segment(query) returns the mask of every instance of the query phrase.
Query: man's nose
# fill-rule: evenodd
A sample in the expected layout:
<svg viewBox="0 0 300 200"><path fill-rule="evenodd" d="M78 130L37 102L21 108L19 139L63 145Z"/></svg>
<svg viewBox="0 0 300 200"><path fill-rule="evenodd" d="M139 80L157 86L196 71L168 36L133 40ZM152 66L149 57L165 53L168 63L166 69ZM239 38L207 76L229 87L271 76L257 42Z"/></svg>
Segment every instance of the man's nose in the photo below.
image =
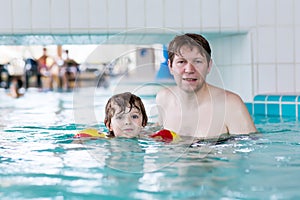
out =
<svg viewBox="0 0 300 200"><path fill-rule="evenodd" d="M191 62L187 62L186 66L185 67L185 72L190 73L191 73L195 72L195 68L193 64Z"/></svg>

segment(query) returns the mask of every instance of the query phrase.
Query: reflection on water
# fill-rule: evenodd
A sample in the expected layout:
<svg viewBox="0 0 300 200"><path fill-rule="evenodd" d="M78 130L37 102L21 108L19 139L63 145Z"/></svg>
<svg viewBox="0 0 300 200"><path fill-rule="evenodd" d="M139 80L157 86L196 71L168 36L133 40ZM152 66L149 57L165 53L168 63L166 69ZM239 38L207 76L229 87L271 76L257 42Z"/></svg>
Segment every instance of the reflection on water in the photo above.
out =
<svg viewBox="0 0 300 200"><path fill-rule="evenodd" d="M0 97L0 199L138 199L281 199L293 199L299 197L298 190L298 185L300 161L300 126L296 120L268 118L255 118L255 122L261 134L233 138L217 143L204 142L191 148L189 140L168 144L152 140L146 137L138 139L126 139L118 138L112 139L86 140L80 144L72 143L72 136L78 129L82 129L89 125L104 130L103 122L104 106L110 95L109 91L101 90L87 89L80 93L80 98L72 93L40 93L36 91L30 91L23 97L19 99L12 99L1 92ZM147 110L153 109L154 98L145 97ZM87 117L86 124L81 122Z"/></svg>
<svg viewBox="0 0 300 200"><path fill-rule="evenodd" d="M67 93L66 94L58 93L41 93L32 91L34 92L30 92L23 97L18 99L11 99L11 97L5 95L3 92L0 97L1 107L1 120L7 120L5 121L0 121L1 125L16 126L23 126L21 125L34 126L47 127L56 124L74 122L74 120L70 114L72 110L72 95Z"/></svg>

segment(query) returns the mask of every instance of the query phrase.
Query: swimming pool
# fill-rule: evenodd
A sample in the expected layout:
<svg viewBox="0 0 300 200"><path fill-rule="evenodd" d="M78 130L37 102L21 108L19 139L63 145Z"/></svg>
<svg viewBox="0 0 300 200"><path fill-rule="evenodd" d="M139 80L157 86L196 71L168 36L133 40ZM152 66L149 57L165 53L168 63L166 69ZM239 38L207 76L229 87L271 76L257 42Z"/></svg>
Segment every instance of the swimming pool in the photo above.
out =
<svg viewBox="0 0 300 200"><path fill-rule="evenodd" d="M94 140L87 141L83 144L73 144L71 138L76 131L90 126L104 130L103 124L97 123L103 119L103 108L111 92L100 88L95 90L86 88L77 96L71 93L47 92L42 94L34 90L28 91L21 99L11 99L1 91L0 103L0 199L174 199L296 199L300 197L298 190L300 175L300 122L292 118L265 117L254 116L255 123L261 134L237 137L215 145L206 143L193 147L186 143L166 144L146 139L128 139ZM154 104L154 97L150 95L141 96L145 102L147 111L151 113L151 109Z"/></svg>

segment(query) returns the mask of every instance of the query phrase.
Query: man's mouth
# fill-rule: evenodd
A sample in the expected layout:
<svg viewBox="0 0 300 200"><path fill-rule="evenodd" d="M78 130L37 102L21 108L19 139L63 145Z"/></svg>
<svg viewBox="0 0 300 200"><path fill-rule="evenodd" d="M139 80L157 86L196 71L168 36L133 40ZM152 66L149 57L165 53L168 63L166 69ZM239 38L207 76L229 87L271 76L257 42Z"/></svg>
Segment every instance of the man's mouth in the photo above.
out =
<svg viewBox="0 0 300 200"><path fill-rule="evenodd" d="M184 81L196 81L198 79L194 78L183 78Z"/></svg>

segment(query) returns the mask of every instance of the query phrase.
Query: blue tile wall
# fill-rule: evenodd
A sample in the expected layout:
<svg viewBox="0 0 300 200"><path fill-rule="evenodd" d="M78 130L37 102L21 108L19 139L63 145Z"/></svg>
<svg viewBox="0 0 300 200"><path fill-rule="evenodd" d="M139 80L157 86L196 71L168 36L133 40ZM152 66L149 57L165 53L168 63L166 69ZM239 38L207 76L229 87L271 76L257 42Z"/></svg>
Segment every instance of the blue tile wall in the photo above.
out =
<svg viewBox="0 0 300 200"><path fill-rule="evenodd" d="M266 100L267 110L266 114L269 116L279 116L280 114L280 106L279 102L281 98L282 97L275 95L268 95L270 96L266 96Z"/></svg>
<svg viewBox="0 0 300 200"><path fill-rule="evenodd" d="M300 120L300 95L256 95L253 102L253 106L248 105L247 107L250 113L254 115L276 116L296 117ZM250 111L251 108L251 113Z"/></svg>
<svg viewBox="0 0 300 200"><path fill-rule="evenodd" d="M283 104L281 105L282 107L282 116L291 116L295 117L296 115L296 104Z"/></svg>
<svg viewBox="0 0 300 200"><path fill-rule="evenodd" d="M254 115L265 115L266 111L266 105L262 103L254 103Z"/></svg>
<svg viewBox="0 0 300 200"><path fill-rule="evenodd" d="M300 96L298 96L297 107L297 114L299 121L300 119Z"/></svg>
<svg viewBox="0 0 300 200"><path fill-rule="evenodd" d="M267 115L272 116L279 116L280 114L280 105L278 104L271 104L267 103Z"/></svg>
<svg viewBox="0 0 300 200"><path fill-rule="evenodd" d="M250 115L253 115L253 104L251 103L245 103L246 106L248 110Z"/></svg>

